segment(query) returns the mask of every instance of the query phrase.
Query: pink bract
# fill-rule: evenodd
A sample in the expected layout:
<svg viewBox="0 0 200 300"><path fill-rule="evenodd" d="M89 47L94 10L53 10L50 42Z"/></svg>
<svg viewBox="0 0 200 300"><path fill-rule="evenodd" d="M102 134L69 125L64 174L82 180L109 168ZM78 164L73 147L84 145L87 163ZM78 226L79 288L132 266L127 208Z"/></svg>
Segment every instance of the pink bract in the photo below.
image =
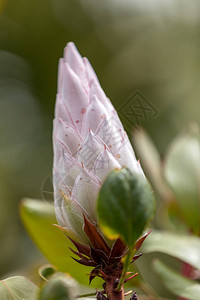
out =
<svg viewBox="0 0 200 300"><path fill-rule="evenodd" d="M95 73L87 58L82 58L73 43L68 43L64 52L64 57L59 61L58 82L58 92L56 102L53 135L54 159L53 176L55 207L56 216L59 224L66 229L68 233L80 240L83 243L87 244L88 240L82 228L84 222L83 215L87 216L92 221L97 222L96 201L101 185L112 169L126 166L135 171L143 174L140 164L136 159L135 155L126 133L120 121L116 111L102 89Z"/></svg>

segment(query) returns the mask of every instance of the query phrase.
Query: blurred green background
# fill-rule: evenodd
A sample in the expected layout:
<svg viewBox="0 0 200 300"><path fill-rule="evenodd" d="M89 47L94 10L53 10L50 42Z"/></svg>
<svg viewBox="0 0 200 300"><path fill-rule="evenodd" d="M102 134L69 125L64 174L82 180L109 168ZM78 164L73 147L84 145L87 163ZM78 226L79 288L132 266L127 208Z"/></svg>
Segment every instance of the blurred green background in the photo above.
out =
<svg viewBox="0 0 200 300"><path fill-rule="evenodd" d="M200 72L200 2L192 0L147 0L143 1L135 0L81 0L0 0L0 246L0 277L6 277L11 271L24 273L28 266L34 265L38 258L39 254L23 228L19 219L18 206L22 197L40 198L44 197L44 186L51 175L52 161L52 147L51 137L57 81L57 72L58 60L63 54L63 49L68 41L73 41L82 55L88 57L94 68L105 92L118 110L134 92L139 90L158 112L155 117L141 118L140 121L155 142L161 154L165 153L166 148L171 139L192 121L199 122L200 114L199 94L200 90L199 78ZM131 124L122 116L123 121L129 133L131 133Z"/></svg>

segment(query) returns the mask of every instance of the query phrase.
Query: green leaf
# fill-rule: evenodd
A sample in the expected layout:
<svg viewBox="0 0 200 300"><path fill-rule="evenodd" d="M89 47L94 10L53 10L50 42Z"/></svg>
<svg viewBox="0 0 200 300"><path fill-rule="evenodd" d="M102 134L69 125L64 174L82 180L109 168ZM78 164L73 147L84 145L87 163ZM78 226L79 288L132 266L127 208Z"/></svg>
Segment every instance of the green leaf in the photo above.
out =
<svg viewBox="0 0 200 300"><path fill-rule="evenodd" d="M166 159L164 167L164 171L165 177L173 192L179 205L181 212L187 224L194 232L198 234L200 230L200 188L199 190L200 182L200 136L198 130L193 129L181 135L173 141L166 156Z"/></svg>
<svg viewBox="0 0 200 300"><path fill-rule="evenodd" d="M121 236L130 248L132 248L135 242L148 224L153 215L155 207L152 192L150 186L143 176L132 171L126 168L112 171L101 188L98 200L98 210L100 226L106 235L110 238L115 238Z"/></svg>
<svg viewBox="0 0 200 300"><path fill-rule="evenodd" d="M145 240L145 242L142 247L142 251L146 253L150 253L157 252L166 254L176 258L183 261L200 270L200 238L195 237L186 235L179 235L162 231L153 231L150 236L150 238Z"/></svg>
<svg viewBox="0 0 200 300"><path fill-rule="evenodd" d="M69 247L73 248L72 244L59 229L52 224L58 223L56 219L53 205L43 201L30 199L24 199L21 204L20 208L21 218L27 230L35 243L51 264L52 263L60 271L69 273L73 277L83 284L88 285L89 281L88 276L84 275L90 273L91 269L90 267L86 267L79 264L72 259L73 253L69 249ZM101 280L97 278L91 283L91 287L92 286L98 287L102 285Z"/></svg>
<svg viewBox="0 0 200 300"><path fill-rule="evenodd" d="M37 295L39 291L39 288L29 280L26 278L22 276L14 276L0 281L0 299L3 300L22 300L26 299L31 300L36 300Z"/></svg>
<svg viewBox="0 0 200 300"><path fill-rule="evenodd" d="M193 281L183 277L173 270L169 268L164 264L158 260L154 262L154 268L157 273L158 273L166 287L174 294L178 296L186 298L192 300L200 300L200 284L196 283Z"/></svg>

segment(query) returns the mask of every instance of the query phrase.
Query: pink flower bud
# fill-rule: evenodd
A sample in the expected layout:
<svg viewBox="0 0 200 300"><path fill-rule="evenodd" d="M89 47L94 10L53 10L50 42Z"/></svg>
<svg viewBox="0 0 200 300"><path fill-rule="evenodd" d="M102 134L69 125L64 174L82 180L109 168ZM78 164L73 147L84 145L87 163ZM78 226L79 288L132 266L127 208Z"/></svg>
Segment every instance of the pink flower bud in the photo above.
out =
<svg viewBox="0 0 200 300"><path fill-rule="evenodd" d="M55 209L57 219L59 224L78 238L84 243L87 243L87 238L82 228L84 222L83 215L87 216L92 221L97 222L96 201L101 185L112 169L126 166L135 171L144 174L137 160L126 133L120 121L116 111L102 89L95 73L89 62L86 58L82 58L73 43L68 43L64 52L64 58L60 60L59 64L58 81L58 91L55 110L55 115L53 135L54 157L53 177L54 187Z"/></svg>

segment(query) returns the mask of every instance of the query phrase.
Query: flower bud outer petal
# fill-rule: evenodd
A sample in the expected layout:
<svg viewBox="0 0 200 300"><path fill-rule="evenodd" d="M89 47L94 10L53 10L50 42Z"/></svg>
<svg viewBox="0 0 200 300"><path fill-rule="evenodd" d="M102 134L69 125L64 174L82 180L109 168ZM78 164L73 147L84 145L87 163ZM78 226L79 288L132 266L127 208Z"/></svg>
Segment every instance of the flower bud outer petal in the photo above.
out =
<svg viewBox="0 0 200 300"><path fill-rule="evenodd" d="M71 155L74 156L76 155L77 150L82 142L82 140L76 129L71 124L67 123L60 118L56 120L54 125L55 131L55 137L63 143L66 147Z"/></svg>
<svg viewBox="0 0 200 300"><path fill-rule="evenodd" d="M69 65L61 60L59 68L60 69L62 70L62 76L60 80L59 81L59 90L58 90L67 106L74 123L79 130L80 133L81 131L82 124L83 118L83 114L80 112L83 112L87 107L89 103L89 98L85 89L81 81L69 66Z"/></svg>
<svg viewBox="0 0 200 300"><path fill-rule="evenodd" d="M102 152L100 153L96 160L94 165L93 172L101 181L104 181L105 179L112 170L116 168L120 169L121 167L119 163L117 161L112 155L108 149L107 148Z"/></svg>
<svg viewBox="0 0 200 300"><path fill-rule="evenodd" d="M57 94L56 98L55 115L55 119L59 119L60 118L64 121L71 124L75 127L75 123L74 125L73 120L67 107L66 103L64 103L64 101L61 95L59 94Z"/></svg>
<svg viewBox="0 0 200 300"><path fill-rule="evenodd" d="M95 80L94 79L89 83L90 91L90 99L92 99L92 97L96 96L99 100L104 106L109 115L109 118L112 118L113 114L116 114L116 112L113 106L110 101L105 94L99 83Z"/></svg>
<svg viewBox="0 0 200 300"><path fill-rule="evenodd" d="M74 72L77 76L82 77L82 76L85 72L85 65L82 58L77 49L74 43L70 42L64 50L64 61L68 63L70 67Z"/></svg>
<svg viewBox="0 0 200 300"><path fill-rule="evenodd" d="M86 77L89 83L90 83L91 80L93 80L97 82L97 84L100 84L97 76L89 61L85 56L83 59L83 60L85 67Z"/></svg>
<svg viewBox="0 0 200 300"><path fill-rule="evenodd" d="M76 158L79 163L84 165L84 166L87 170L91 171L93 167L97 157L103 150L104 149L104 145L102 141L97 138L91 130L90 130L87 137L81 146L77 154Z"/></svg>
<svg viewBox="0 0 200 300"><path fill-rule="evenodd" d="M96 203L95 199L97 199L98 193L100 189L100 183L95 177L90 175L90 172L83 168L80 174L76 178L72 192L72 197L77 200L77 202L81 204L81 205L87 212L89 216L92 220L96 222L97 221L96 210Z"/></svg>
<svg viewBox="0 0 200 300"><path fill-rule="evenodd" d="M77 177L81 170L81 167L75 159L66 153L64 152L62 152L57 162L54 166L53 175L54 178L58 180L58 182L57 182L55 180L55 189L56 187L56 186L60 179L65 184L70 191L72 190L74 183L76 177Z"/></svg>
<svg viewBox="0 0 200 300"><path fill-rule="evenodd" d="M90 104L85 115L85 118L83 126L82 135L84 137L86 137L88 135L89 129L93 132L95 133L96 132L99 125L105 117L109 118L108 112L101 102L100 102L96 96L93 96Z"/></svg>
<svg viewBox="0 0 200 300"><path fill-rule="evenodd" d="M115 123L113 119L110 119L106 117L106 118L103 119L96 132L96 136L98 136L103 142L103 143L107 145L113 155L114 155L117 153L117 149L120 147L123 140L123 134L122 136L123 130L123 128L120 128L117 123Z"/></svg>
<svg viewBox="0 0 200 300"><path fill-rule="evenodd" d="M88 242L88 240L83 230L82 231L83 221L83 215L87 215L87 213L81 205L74 199L69 195L67 190L65 186L64 185L60 183L59 185L60 189L60 191L57 190L55 194L55 210L56 216L60 225L64 227L64 226L69 228L69 230L73 231L76 235L86 243Z"/></svg>

